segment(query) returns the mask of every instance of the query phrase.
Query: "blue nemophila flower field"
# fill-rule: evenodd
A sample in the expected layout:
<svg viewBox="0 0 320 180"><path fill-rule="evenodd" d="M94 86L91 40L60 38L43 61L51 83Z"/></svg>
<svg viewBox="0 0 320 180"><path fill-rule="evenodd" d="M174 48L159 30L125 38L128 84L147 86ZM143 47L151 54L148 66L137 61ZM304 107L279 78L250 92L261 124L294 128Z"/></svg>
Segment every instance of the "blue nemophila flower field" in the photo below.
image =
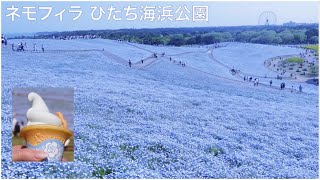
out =
<svg viewBox="0 0 320 180"><path fill-rule="evenodd" d="M35 41L47 47L45 53L19 52L12 52L9 46L2 50L2 178L318 178L318 91L316 86L306 85L307 93L300 93L261 86L256 87L249 83L243 83L209 58L205 47L153 47L142 45L139 49L126 43L106 40L73 40L69 41L49 40L23 40L29 44ZM13 87L75 87L75 108L74 127L75 151L74 162L59 163L11 162L11 145L12 97L11 91ZM253 62L253 66L242 66L243 70L252 73L264 73L263 61L274 56L299 53L299 49L252 44L234 44L216 50L216 58L230 64L226 56L237 57L245 64L250 64L255 58L262 63ZM168 56L162 57L145 67L138 64L142 56L147 57L153 54L142 49L148 48L159 53L165 51L169 54L181 54L172 57L188 62L186 68L170 61ZM135 65L131 68L121 60L126 61L130 58ZM102 49L106 51L82 51L86 49ZM209 73L208 74L192 69L188 65ZM244 51L253 48L257 49L255 53ZM220 78L210 74L222 76L229 79ZM191 52L189 56L182 52ZM267 51L268 55L263 54Z"/></svg>

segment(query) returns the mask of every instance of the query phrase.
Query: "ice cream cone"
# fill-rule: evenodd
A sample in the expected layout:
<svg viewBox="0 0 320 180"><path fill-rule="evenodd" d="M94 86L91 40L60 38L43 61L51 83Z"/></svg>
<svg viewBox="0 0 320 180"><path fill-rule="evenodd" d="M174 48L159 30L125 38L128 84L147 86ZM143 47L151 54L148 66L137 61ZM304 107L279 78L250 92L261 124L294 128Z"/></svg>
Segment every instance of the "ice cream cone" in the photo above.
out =
<svg viewBox="0 0 320 180"><path fill-rule="evenodd" d="M67 126L60 126L49 125L40 124L36 125L30 125L25 127L21 130L20 135L22 137L26 140L27 144L27 148L35 149L40 150L46 151L48 154L48 158L47 156L48 161L61 161L62 156L64 148L64 143L72 136L72 132L65 127ZM60 118L62 122L65 121L62 114L60 112Z"/></svg>

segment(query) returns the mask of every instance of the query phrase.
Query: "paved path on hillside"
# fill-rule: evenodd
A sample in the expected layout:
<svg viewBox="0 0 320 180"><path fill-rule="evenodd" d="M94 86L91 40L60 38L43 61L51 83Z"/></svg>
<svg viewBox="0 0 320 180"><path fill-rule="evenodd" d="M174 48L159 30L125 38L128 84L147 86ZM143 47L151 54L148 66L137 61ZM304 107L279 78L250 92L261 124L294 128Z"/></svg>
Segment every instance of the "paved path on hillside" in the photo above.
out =
<svg viewBox="0 0 320 180"><path fill-rule="evenodd" d="M277 79L277 77L270 77L266 76L268 77L257 75L255 75L243 72L244 71L239 70L238 75L243 78L245 76L249 76L257 78L272 79ZM214 51L210 50L210 53L208 53L209 58L213 60L215 62L223 66L229 70L230 72L232 68L229 66L221 62L214 57L212 53ZM296 56L295 53L294 55L290 55L278 56L276 57L287 57ZM293 78L287 77L282 77L282 79L291 79Z"/></svg>
<svg viewBox="0 0 320 180"><path fill-rule="evenodd" d="M211 73L207 72L191 66L189 65L184 66L186 67L182 67L178 62L168 61L175 65L181 66L181 68L188 68L194 71L200 72L217 78L222 79L239 83L246 84L252 84L255 82L253 81L243 81L243 77L245 77L240 75L242 74L236 74L238 75L233 77L237 77L234 79L230 78L221 76ZM280 90L281 89L277 86L272 85L271 87L269 84L262 83L260 81L258 87L260 86L275 89L276 89ZM298 90L290 88L286 88L283 90L288 91L298 92ZM227 66L224 64L218 61L219 64L224 65L229 71L229 66Z"/></svg>
<svg viewBox="0 0 320 180"><path fill-rule="evenodd" d="M177 53L178 54L164 55L167 56L179 56L187 54L196 53L204 53L208 51L206 50L204 51L192 51Z"/></svg>
<svg viewBox="0 0 320 180"><path fill-rule="evenodd" d="M175 65L181 66L181 68L187 68L193 70L191 71L196 71L210 76L213 77L226 80L229 81L245 84L253 84L254 81L248 82L250 81L243 81L243 78L236 78L234 79L221 76L204 71L194 67L188 65L184 67L183 67L178 63L172 63ZM259 82L258 88L260 86L268 88L276 89L280 90L281 89L277 86L271 86L268 84L263 83ZM294 92L298 92L298 90L290 88L286 88L283 90L287 91L291 91L292 90ZM239 76L241 77L240 74ZM302 93L304 93L303 91Z"/></svg>
<svg viewBox="0 0 320 180"><path fill-rule="evenodd" d="M143 63L140 61L136 63L133 64L133 67L140 69L148 68L149 67L157 61L158 61L162 58L158 58L151 57L143 59L144 62Z"/></svg>
<svg viewBox="0 0 320 180"><path fill-rule="evenodd" d="M152 51L151 51L145 48L143 48L132 43L126 42L125 43L136 48L149 52L153 54L153 53L157 53Z"/></svg>
<svg viewBox="0 0 320 180"><path fill-rule="evenodd" d="M101 51L104 56L120 64L128 66L128 61L127 61L120 57L110 52L106 51Z"/></svg>

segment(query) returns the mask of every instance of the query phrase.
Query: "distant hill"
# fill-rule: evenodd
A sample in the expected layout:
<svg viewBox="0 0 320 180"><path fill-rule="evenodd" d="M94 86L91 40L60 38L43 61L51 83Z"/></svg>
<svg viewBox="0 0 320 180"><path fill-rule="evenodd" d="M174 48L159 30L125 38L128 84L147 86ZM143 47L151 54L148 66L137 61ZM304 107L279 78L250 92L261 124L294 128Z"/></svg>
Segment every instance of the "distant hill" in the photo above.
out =
<svg viewBox="0 0 320 180"><path fill-rule="evenodd" d="M9 39L14 39L15 38L22 37L29 38L34 36L36 34L34 33L3 33L5 36L6 37Z"/></svg>

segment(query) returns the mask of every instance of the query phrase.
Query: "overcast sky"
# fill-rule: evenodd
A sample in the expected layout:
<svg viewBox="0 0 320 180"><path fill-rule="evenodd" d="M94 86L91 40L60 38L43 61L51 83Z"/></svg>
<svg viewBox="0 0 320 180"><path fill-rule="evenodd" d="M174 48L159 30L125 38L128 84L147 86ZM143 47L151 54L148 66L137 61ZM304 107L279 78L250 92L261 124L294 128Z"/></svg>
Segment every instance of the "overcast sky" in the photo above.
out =
<svg viewBox="0 0 320 180"><path fill-rule="evenodd" d="M257 25L260 14L266 11L272 11L276 16L278 25L291 21L302 23L318 23L318 16L319 2L2 2L2 33L29 33L34 32L57 31L85 30L96 29L110 29L133 28L153 28L176 27L192 27L215 26ZM208 6L208 21L192 21L193 6ZM155 8L156 17L153 22L146 20L140 20L140 17L143 16L143 10L146 6ZM163 21L157 20L158 16L161 15L164 6L172 6L165 9L171 11L173 22L166 19ZM114 7L116 11L120 10L122 12L116 13L116 18L122 17L122 21L108 20L109 11L107 10L110 6ZM92 7L99 7L94 15L98 18L98 11L100 6L105 11L100 20L94 21L91 16ZM27 20L27 13L21 13L27 10L22 8L27 6L36 8L29 11L36 11L36 14L30 14L30 18L36 18L36 21ZM126 10L123 10L129 6L137 9L128 12L137 14L137 19L133 21L126 20L126 18L133 18L135 15L126 16ZM10 16L5 16L13 12L7 9L13 6L18 9L17 13L21 17L16 17L13 22ZM40 20L46 15L48 11L44 9L39 9L39 7L52 7L52 11L46 20ZM71 13L70 10L81 10L82 14L76 21L71 20L76 17L78 13ZM55 14L59 12L65 9L62 22ZM181 12L182 14L181 18L188 16L190 20L177 21L177 19ZM76 8L72 9L71 6L80 6L80 9ZM187 11L184 6L188 9Z"/></svg>

